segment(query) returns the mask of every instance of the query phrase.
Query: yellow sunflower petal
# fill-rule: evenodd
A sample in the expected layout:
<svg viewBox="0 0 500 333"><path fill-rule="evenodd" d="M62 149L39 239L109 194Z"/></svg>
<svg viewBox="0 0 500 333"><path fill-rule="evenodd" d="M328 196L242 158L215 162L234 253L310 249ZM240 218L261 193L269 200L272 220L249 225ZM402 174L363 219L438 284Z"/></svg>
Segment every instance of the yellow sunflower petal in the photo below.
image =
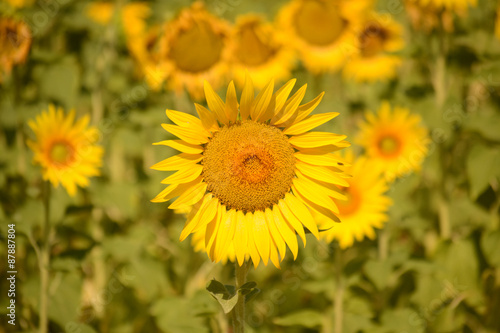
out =
<svg viewBox="0 0 500 333"><path fill-rule="evenodd" d="M185 190L183 194L168 207L171 209L177 209L184 205L192 205L200 201L205 194L207 187L207 183L202 182L197 184L190 188Z"/></svg>
<svg viewBox="0 0 500 333"><path fill-rule="evenodd" d="M214 114L203 106L199 104L195 103L195 107L202 123L204 128L208 131L211 132L217 131L219 128L218 123L217 125L217 120Z"/></svg>
<svg viewBox="0 0 500 333"><path fill-rule="evenodd" d="M253 213L248 213L245 215L246 225L246 229L248 233L248 250L251 258L253 262L255 268L257 267L260 262L260 256L255 243L253 228L254 228L254 218Z"/></svg>
<svg viewBox="0 0 500 333"><path fill-rule="evenodd" d="M208 136L204 135L198 131L189 127L182 127L174 125L168 124L162 124L162 126L165 130L190 144L197 145L206 143L209 141Z"/></svg>
<svg viewBox="0 0 500 333"><path fill-rule="evenodd" d="M326 113L314 115L300 122L296 122L292 125L284 130L283 133L287 135L295 135L302 134L308 131L329 121L340 114L337 112L329 112L331 113Z"/></svg>
<svg viewBox="0 0 500 333"><path fill-rule="evenodd" d="M301 162L296 163L296 167L299 171L305 175L317 180L342 186L347 187L349 186L349 183L338 175L344 175L343 173L335 172L330 167L322 166L315 166Z"/></svg>
<svg viewBox="0 0 500 333"><path fill-rule="evenodd" d="M286 203L284 199L283 199L278 202L278 207L288 223L292 226L295 231L301 238L304 244L305 247L306 244L306 238L304 229L301 222L297 219L290 209L288 205Z"/></svg>
<svg viewBox="0 0 500 333"><path fill-rule="evenodd" d="M328 195L320 186L316 185L311 182L307 182L303 179L295 178L293 182L293 185L302 196L310 198L314 202L319 205L330 210L335 211L336 207L334 202Z"/></svg>
<svg viewBox="0 0 500 333"><path fill-rule="evenodd" d="M159 162L149 168L155 170L168 171L177 170L181 169L185 167L192 166L199 162L203 159L203 156L199 154L192 154L183 153L176 155Z"/></svg>
<svg viewBox="0 0 500 333"><path fill-rule="evenodd" d="M287 193L284 200L290 209L300 222L317 238L319 238L318 229L313 217L307 207L298 199L294 195Z"/></svg>
<svg viewBox="0 0 500 333"><path fill-rule="evenodd" d="M241 119L244 120L248 119L251 113L253 101L254 101L254 90L252 81L248 73L246 73L245 82L241 97L240 111Z"/></svg>
<svg viewBox="0 0 500 333"><path fill-rule="evenodd" d="M297 238L295 233L287 223L281 212L280 208L276 205L274 205L272 210L274 218L274 222L278 230L286 243L290 249L295 259L297 258L298 250L298 243Z"/></svg>
<svg viewBox="0 0 500 333"><path fill-rule="evenodd" d="M271 243L270 249L270 253L269 257L274 265L279 269L280 269L280 260L276 246L271 238L272 245Z"/></svg>
<svg viewBox="0 0 500 333"><path fill-rule="evenodd" d="M248 232L246 228L246 222L244 213L241 211L237 211L236 218L236 227L234 239L234 244L236 257L240 266L242 266L245 260L248 241L248 235L247 237Z"/></svg>
<svg viewBox="0 0 500 333"><path fill-rule="evenodd" d="M295 122L299 122L306 118L319 104L324 96L324 92L322 92L315 98L311 101L298 107L297 110L297 118L296 116Z"/></svg>
<svg viewBox="0 0 500 333"><path fill-rule="evenodd" d="M227 252L229 245L233 238L236 227L236 210L232 209L226 213L219 226L217 236L217 240L215 244L215 261L217 262L221 260L225 256L227 256Z"/></svg>
<svg viewBox="0 0 500 333"><path fill-rule="evenodd" d="M208 106L211 111L214 112L217 118L220 122L224 124L228 124L229 120L226 116L224 103L221 98L217 95L209 83L206 80L204 83L204 89Z"/></svg>
<svg viewBox="0 0 500 333"><path fill-rule="evenodd" d="M274 87L274 80L271 80L261 91L255 99L252 105L251 114L251 119L257 122L260 118L266 111L272 96Z"/></svg>
<svg viewBox="0 0 500 333"><path fill-rule="evenodd" d="M275 115L271 121L271 125L279 125L283 124L289 120L293 115L297 116L296 112L299 105L304 97L307 88L307 84L305 84L286 102L284 108Z"/></svg>
<svg viewBox="0 0 500 333"><path fill-rule="evenodd" d="M314 148L329 145L335 145L345 139L347 135L341 135L332 133L320 132L310 132L299 135L293 136L289 139L290 144L296 147L301 148Z"/></svg>
<svg viewBox="0 0 500 333"><path fill-rule="evenodd" d="M183 127L187 127L192 128L198 131L205 132L207 132L206 131L200 119L193 116L187 113L167 109L166 112L167 117L173 122L177 125Z"/></svg>
<svg viewBox="0 0 500 333"><path fill-rule="evenodd" d="M197 145L190 144L181 140L166 140L158 142L152 144L155 145L163 145L168 146L184 153L191 154L199 154L203 152L203 148L201 146Z"/></svg>
<svg viewBox="0 0 500 333"><path fill-rule="evenodd" d="M302 162L314 165L327 166L349 166L348 162L344 159L339 156L330 153L320 154L307 154L300 151L294 154L295 157Z"/></svg>
<svg viewBox="0 0 500 333"><path fill-rule="evenodd" d="M210 207L214 206L209 204L214 200L217 202L218 199L212 198L211 194L206 194L202 200L193 207L187 218L187 220L183 229L180 236L180 241L183 241L188 235L192 233L198 224L200 218L206 210ZM213 214L208 221L211 221L215 215L214 211Z"/></svg>
<svg viewBox="0 0 500 333"><path fill-rule="evenodd" d="M235 82L231 81L228 86L227 92L226 95L225 112L226 116L231 122L235 122L237 118L237 112L234 111L239 109L238 108L238 104L236 92L235 88L234 83Z"/></svg>
<svg viewBox="0 0 500 333"><path fill-rule="evenodd" d="M254 214L254 225L253 230L254 240L261 257L264 264L267 265L269 257L270 249L270 234L267 225L266 218L264 212L260 211L256 211Z"/></svg>
<svg viewBox="0 0 500 333"><path fill-rule="evenodd" d="M277 227L275 221L275 217L271 209L267 208L265 211L266 219L273 240L275 244L279 251L280 256L282 261L285 256L286 252L286 244Z"/></svg>
<svg viewBox="0 0 500 333"><path fill-rule="evenodd" d="M203 167L198 164L196 164L183 169L182 169L170 176L161 181L162 184L167 184L184 183L192 181L198 177L201 173L203 171Z"/></svg>
<svg viewBox="0 0 500 333"><path fill-rule="evenodd" d="M284 106L288 98L288 97L292 90L296 82L296 79L291 79L284 85L275 93L276 97L276 107L275 105L276 112L279 112Z"/></svg>

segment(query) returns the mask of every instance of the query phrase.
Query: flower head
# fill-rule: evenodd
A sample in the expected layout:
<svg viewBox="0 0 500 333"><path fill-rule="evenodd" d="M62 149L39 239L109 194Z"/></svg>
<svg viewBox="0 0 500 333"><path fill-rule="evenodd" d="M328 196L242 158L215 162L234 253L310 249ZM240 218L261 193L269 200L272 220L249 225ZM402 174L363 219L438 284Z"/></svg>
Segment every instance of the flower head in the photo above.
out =
<svg viewBox="0 0 500 333"><path fill-rule="evenodd" d="M27 122L36 135L36 141L28 140L28 144L34 153L34 162L40 165L43 170L43 178L50 181L56 187L61 183L72 197L76 192L76 186L85 187L89 185L89 177L99 175L99 168L102 162L103 148L94 144L100 135L95 127L88 127L89 119L88 114L75 122L75 114L73 110L66 116L61 108L56 109L53 105L49 105L49 109L36 117L35 121L31 120Z"/></svg>
<svg viewBox="0 0 500 333"><path fill-rule="evenodd" d="M288 44L283 34L278 31L270 24L266 22L260 17L256 15L248 14L239 17L235 27L233 27L230 48L230 53L233 66L233 74L237 83L244 84L245 73L248 72L254 83L257 88L263 88L268 81L272 78L280 80L289 78L291 69L295 61L294 51Z"/></svg>
<svg viewBox="0 0 500 333"><path fill-rule="evenodd" d="M24 22L5 17L0 15L0 83L4 76L10 74L13 66L24 62L28 54L31 43L31 34L29 28Z"/></svg>
<svg viewBox="0 0 500 333"><path fill-rule="evenodd" d="M359 133L356 138L356 142L365 148L367 156L383 168L386 179L391 181L398 177L405 175L411 171L419 170L425 156L427 154L429 141L426 128L420 125L421 119L420 115L412 114L408 109L395 107L392 112L388 102L383 102L377 114L366 112L366 117L367 121L361 124Z"/></svg>
<svg viewBox="0 0 500 333"><path fill-rule="evenodd" d="M358 39L360 48L360 52L349 59L344 68L343 73L345 77L353 79L356 81L370 81L390 79L396 75L396 70L402 62L399 56L390 53L398 51L402 48L404 44L402 27L388 15L383 15L372 13L369 17L358 35Z"/></svg>
<svg viewBox="0 0 500 333"><path fill-rule="evenodd" d="M182 152L154 165L152 169L166 171L179 170L161 182L170 185L154 198L152 202L165 202L178 197L168 208L175 209L192 206L180 238L184 240L189 234L200 232L204 234L203 247L213 261L219 261L228 256L228 249L233 247L239 264L250 258L256 267L261 260L267 265L269 258L277 266L284 257L287 244L295 258L298 252L297 233L306 244L306 229L318 238L318 225L312 216L312 210L325 216L324 224L330 227L337 219L338 208L332 198L346 198L335 185L348 186L343 168L332 153L348 146L344 135L308 131L338 116L335 112L314 115L310 115L321 100L323 93L310 102L300 105L306 91L306 84L289 98L296 80L290 81L273 94L274 85L271 80L255 98L253 84L248 75L239 102L232 81L228 87L225 103L215 92L209 84L205 82L205 92L209 109L195 103L199 118L178 111L166 110L167 116L177 125L163 124L164 129L180 139L158 142Z"/></svg>
<svg viewBox="0 0 500 333"><path fill-rule="evenodd" d="M367 9L372 1L364 0L347 1L343 0L330 1L320 0L292 0L289 4L285 5L280 11L278 20L281 28L287 33L289 40L299 53L301 59L308 70L315 73L322 72L333 72L338 70L349 56L356 54L359 48L356 33Z"/></svg>
<svg viewBox="0 0 500 333"><path fill-rule="evenodd" d="M210 14L201 3L197 2L190 7L185 9L173 20L165 25L161 34L155 27L154 33L145 35L141 44L144 51L140 52L143 56L138 58L147 82L154 89L160 89L165 82L170 89L180 93L185 88L195 100L203 97L203 82L206 80L216 88L220 86L228 72L228 50L227 45L229 41L230 28L226 22ZM152 35L158 39L151 39Z"/></svg>
<svg viewBox="0 0 500 333"><path fill-rule="evenodd" d="M343 222L335 225L330 229L321 233L322 237L329 242L335 239L338 240L340 248L346 248L352 246L355 240L360 241L365 237L372 239L376 238L374 228L382 228L387 219L387 210L391 203L391 199L384 194L388 188L387 184L382 174L380 166L365 157L359 157L354 160L353 154L346 154L346 161L352 165L348 170L352 175L352 178L348 179L349 187L342 188L342 192L346 195L347 201L336 201L339 211L339 216ZM323 217L318 216L319 220Z"/></svg>

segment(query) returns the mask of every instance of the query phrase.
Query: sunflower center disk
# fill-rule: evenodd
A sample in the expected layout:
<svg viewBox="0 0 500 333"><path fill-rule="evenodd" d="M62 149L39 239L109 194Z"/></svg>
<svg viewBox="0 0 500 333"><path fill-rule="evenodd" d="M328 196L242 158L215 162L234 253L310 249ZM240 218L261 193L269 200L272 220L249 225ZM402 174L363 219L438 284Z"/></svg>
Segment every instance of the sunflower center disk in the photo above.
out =
<svg viewBox="0 0 500 333"><path fill-rule="evenodd" d="M250 212L267 208L278 202L290 189L295 172L295 162L294 151L285 135L277 128L264 124L251 121L242 121L223 128L215 134L213 138L205 147L203 163L203 177L208 186L208 190L224 204L229 209L235 209Z"/></svg>
<svg viewBox="0 0 500 333"><path fill-rule="evenodd" d="M238 59L244 64L248 66L257 66L266 63L276 53L276 49L272 47L271 42L268 37L260 31L257 31L258 27L256 23L250 23L252 24L247 24L240 29L238 46L236 52Z"/></svg>
<svg viewBox="0 0 500 333"><path fill-rule="evenodd" d="M401 146L401 143L395 138L390 136L386 136L382 138L381 138L378 143L378 147L379 149L381 154L385 156L392 156L396 155L399 151Z"/></svg>
<svg viewBox="0 0 500 333"><path fill-rule="evenodd" d="M178 37L172 42L171 48L169 56L176 64L179 69L187 72L198 73L209 69L220 60L223 44L222 38L205 22L198 22L180 33Z"/></svg>
<svg viewBox="0 0 500 333"><path fill-rule="evenodd" d="M341 35L344 30L346 23L339 14L339 9L335 6L325 2L313 1L308 1L303 3L301 9L297 11L297 14L295 18L295 28L298 35L311 44L321 46L329 45L336 41Z"/></svg>
<svg viewBox="0 0 500 333"><path fill-rule="evenodd" d="M64 142L55 142L52 146L50 150L50 159L54 165L67 165L71 160L73 156L73 150L70 145Z"/></svg>
<svg viewBox="0 0 500 333"><path fill-rule="evenodd" d="M359 209L361 202L361 195L355 187L352 184L351 187L342 189L342 193L347 197L347 201L340 200L336 201L339 211L341 217L345 217L354 213Z"/></svg>
<svg viewBox="0 0 500 333"><path fill-rule="evenodd" d="M360 37L361 48L361 52L364 57L372 57L384 51L384 44L388 37L388 32L380 26L374 25L370 25L361 33Z"/></svg>

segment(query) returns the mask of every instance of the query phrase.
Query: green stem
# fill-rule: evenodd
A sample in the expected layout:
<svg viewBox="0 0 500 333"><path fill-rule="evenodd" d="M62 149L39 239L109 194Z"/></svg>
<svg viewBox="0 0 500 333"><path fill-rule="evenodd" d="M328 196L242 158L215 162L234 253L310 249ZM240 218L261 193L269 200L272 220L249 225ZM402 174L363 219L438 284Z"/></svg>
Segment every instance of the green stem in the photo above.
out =
<svg viewBox="0 0 500 333"><path fill-rule="evenodd" d="M388 254L389 232L387 228L389 226L387 226L381 230L379 234L378 243L378 249L379 259L382 261L386 260L388 255Z"/></svg>
<svg viewBox="0 0 500 333"><path fill-rule="evenodd" d="M51 184L47 181L45 181L43 187L43 202L45 211L43 224L42 228L43 242L40 248L40 255L38 259L38 263L40 272L40 297L39 320L39 333L48 333L48 303L49 299L48 295L49 283L50 250L51 244L50 237L51 233L50 218L50 196Z"/></svg>
<svg viewBox="0 0 500 333"><path fill-rule="evenodd" d="M344 292L343 265L342 250L338 246L335 250L335 281L336 289L334 303L334 333L342 333L343 329L343 306Z"/></svg>
<svg viewBox="0 0 500 333"><path fill-rule="evenodd" d="M233 328L234 333L244 333L245 313L245 297L240 295L239 295L237 303L233 311ZM237 292L240 287L246 283L246 279L250 266L251 262L245 262L241 267L236 261L235 266L236 288Z"/></svg>

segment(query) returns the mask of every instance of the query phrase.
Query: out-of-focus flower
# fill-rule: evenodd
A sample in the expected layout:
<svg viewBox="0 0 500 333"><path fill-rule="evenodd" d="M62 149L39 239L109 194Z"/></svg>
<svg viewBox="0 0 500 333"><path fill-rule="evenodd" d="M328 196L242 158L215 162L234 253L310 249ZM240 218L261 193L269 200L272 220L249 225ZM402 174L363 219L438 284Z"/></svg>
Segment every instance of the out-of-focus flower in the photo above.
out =
<svg viewBox="0 0 500 333"><path fill-rule="evenodd" d="M499 40L500 38L500 2L497 7L496 17L495 28L495 35Z"/></svg>
<svg viewBox="0 0 500 333"><path fill-rule="evenodd" d="M34 153L34 162L42 167L43 179L49 180L55 188L61 183L72 197L76 194L77 185L83 187L89 186L89 177L100 175L99 168L102 163L103 148L95 144L99 137L97 128L88 126L90 116L86 115L75 122L75 114L73 110L66 116L61 108L56 109L53 105L49 105L48 111L44 111L36 117L35 121L31 120L27 123L36 135L36 141L28 140L28 144Z"/></svg>
<svg viewBox="0 0 500 333"><path fill-rule="evenodd" d="M295 61L294 51L289 45L284 35L279 32L270 24L266 22L260 17L255 15L250 14L248 15L240 16L232 32L230 50L231 50L232 70L236 82L243 85L245 78L245 73L248 72L257 88L263 88L267 82L273 78L277 80L283 80L289 78L291 70Z"/></svg>
<svg viewBox="0 0 500 333"><path fill-rule="evenodd" d="M390 198L384 194L389 189L383 175L380 166L363 156L355 159L352 154L347 153L345 161L353 166L346 169L353 177L348 179L349 187L341 189L348 199L344 201L335 200L339 210L339 216L342 222L336 224L330 229L320 233L321 237L329 242L336 240L339 242L339 246L344 249L353 245L354 241L360 241L365 237L371 239L375 238L375 228L382 228L388 218L387 211L392 202ZM321 219L321 216L316 217Z"/></svg>
<svg viewBox="0 0 500 333"><path fill-rule="evenodd" d="M25 7L30 6L34 3L34 0L6 0L11 6L17 8L21 8Z"/></svg>
<svg viewBox="0 0 500 333"><path fill-rule="evenodd" d="M343 75L358 82L365 81L387 80L396 76L396 71L402 62L400 57L389 53L401 50L404 45L403 32L403 28L388 15L383 15L372 13L358 36L360 52L349 59L344 68Z"/></svg>
<svg viewBox="0 0 500 333"><path fill-rule="evenodd" d="M430 6L437 9L446 9L454 11L464 12L470 7L477 7L477 0L407 0L407 2L414 3L421 6L421 7L425 7Z"/></svg>
<svg viewBox="0 0 500 333"><path fill-rule="evenodd" d="M208 13L202 3L196 2L190 7L183 10L177 18L170 22L160 31L156 30L144 39L142 44L143 50L148 48L155 53L140 52L143 57L139 61L148 84L154 89L160 89L165 82L169 88L180 93L185 88L194 99L201 99L203 95L203 84L205 80L217 89L223 84L229 69L228 41L230 30L228 23ZM150 39L154 34L159 40ZM153 44L157 49L152 49Z"/></svg>
<svg viewBox="0 0 500 333"><path fill-rule="evenodd" d="M337 71L343 64L347 58L359 52L357 33L367 11L373 1L359 0L348 1L344 0L329 1L317 0L293 0L279 11L278 21L281 28L288 35L288 39L298 52L306 68L313 73Z"/></svg>
<svg viewBox="0 0 500 333"><path fill-rule="evenodd" d="M272 81L255 97L253 83L248 75L239 104L233 82L229 84L225 102L217 95L209 84L205 83L205 93L209 109L195 103L199 118L176 111L167 110L167 115L176 125L162 124L163 128L180 139L158 142L182 152L154 165L152 169L164 171L179 170L161 182L170 185L154 198L152 202L165 202L178 197L168 208L175 209L193 206L180 237L182 241L190 234L199 232L204 233L204 249L212 260L218 262L227 257L232 243L239 266L250 257L256 267L261 260L267 265L269 259L278 267L286 252L287 244L296 258L298 251L297 233L306 245L305 228L318 238L318 224L312 217L311 210L325 215L324 227L328 228L337 221L337 208L332 198L345 199L336 185L348 186L347 177L335 156L330 153L348 146L344 135L308 131L336 117L338 113L333 112L309 116L322 98L323 93L307 104L300 105L306 91L306 84L289 98L295 80L290 81L273 94L274 85Z"/></svg>
<svg viewBox="0 0 500 333"><path fill-rule="evenodd" d="M396 107L392 112L388 102L383 102L377 114L366 112L366 122L361 123L359 133L356 138L356 142L365 148L367 156L375 162L384 170L384 174L387 181L392 181L396 178L405 175L409 172L419 170L428 150L429 139L426 128L421 125L421 117L416 114L411 114L409 109Z"/></svg>
<svg viewBox="0 0 500 333"><path fill-rule="evenodd" d="M466 15L468 8L477 6L477 0L405 0L405 8L414 29L428 32L440 26L447 32L452 32L454 28L453 23L454 14L461 16Z"/></svg>
<svg viewBox="0 0 500 333"><path fill-rule="evenodd" d="M24 22L5 17L0 15L0 82L2 82L5 76L9 75L14 65L23 63L26 59L31 45L31 34L29 28Z"/></svg>

